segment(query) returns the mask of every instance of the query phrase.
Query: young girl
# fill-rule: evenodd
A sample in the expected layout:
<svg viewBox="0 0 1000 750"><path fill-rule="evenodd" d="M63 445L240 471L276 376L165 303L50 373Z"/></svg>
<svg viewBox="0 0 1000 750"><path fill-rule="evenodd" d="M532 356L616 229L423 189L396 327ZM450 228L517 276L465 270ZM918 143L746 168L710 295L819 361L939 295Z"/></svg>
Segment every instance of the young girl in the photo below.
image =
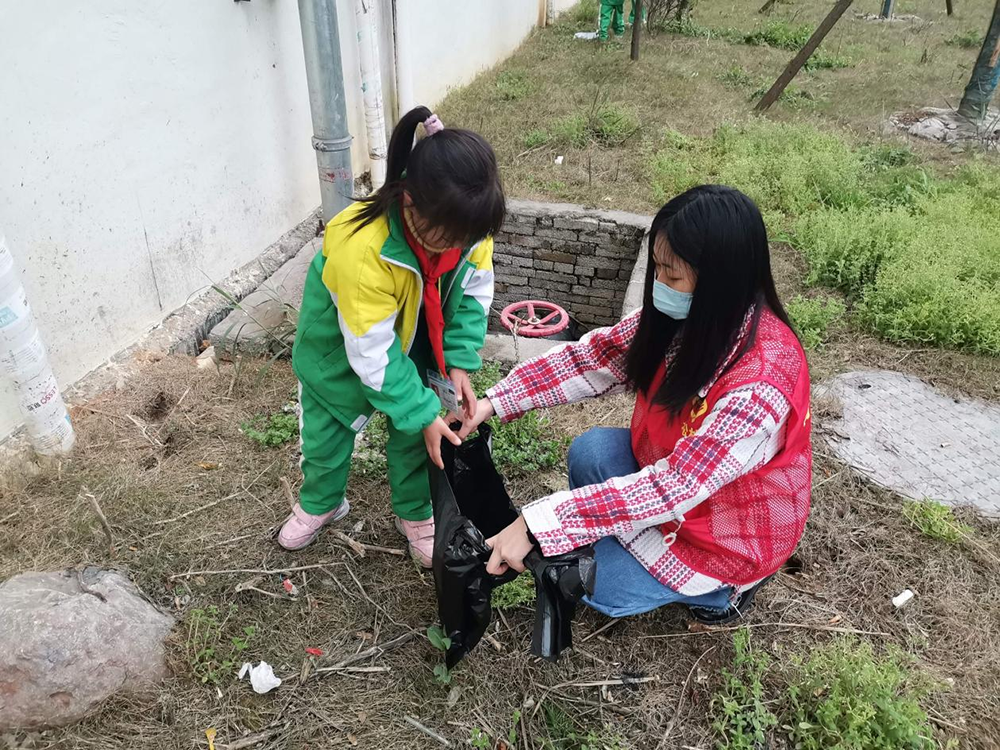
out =
<svg viewBox="0 0 1000 750"><path fill-rule="evenodd" d="M684 193L664 206L652 222L643 308L612 328L594 331L579 341L518 367L479 402L476 416L462 428L465 435L494 413L509 421L533 409L574 402L630 388L637 394L631 429L594 429L573 442L569 456L570 489L525 506L522 517L491 540L490 573L523 568L523 558L536 542L547 556L596 542L597 578L591 606L614 617L640 613L675 601L687 604L696 618L709 623L727 622L745 611L758 587L791 556L803 532L809 510L811 478L809 379L806 359L776 293L771 273L766 229L756 205L741 192L722 186L701 186Z"/></svg>
<svg viewBox="0 0 1000 750"><path fill-rule="evenodd" d="M443 403L463 402L469 416L476 404L468 373L478 370L493 293L492 235L500 229L505 215L505 202L494 152L480 136L466 130L446 129L426 107L416 107L398 122L389 144L386 185L343 211L327 225L323 246L307 276L292 363L300 383L302 472L300 499L279 533L279 543L288 550L299 550L313 541L324 524L344 518L350 508L344 495L355 439L376 409L388 416L388 473L397 528L406 536L412 556L425 567L430 566L434 532L425 454L441 466L441 439L461 442L438 415ZM422 123L426 136L413 147L416 128ZM442 399L428 387L428 375L437 382Z"/></svg>

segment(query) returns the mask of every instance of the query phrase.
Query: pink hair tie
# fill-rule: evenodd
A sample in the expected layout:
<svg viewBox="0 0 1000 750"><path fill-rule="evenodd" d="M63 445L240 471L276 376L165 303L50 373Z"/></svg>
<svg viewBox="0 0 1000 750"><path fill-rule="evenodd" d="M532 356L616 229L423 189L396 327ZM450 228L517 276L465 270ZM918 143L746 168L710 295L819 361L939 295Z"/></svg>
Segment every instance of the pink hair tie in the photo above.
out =
<svg viewBox="0 0 1000 750"><path fill-rule="evenodd" d="M433 114L423 122L423 125L427 136L430 136L442 131L445 127L439 118L437 114Z"/></svg>

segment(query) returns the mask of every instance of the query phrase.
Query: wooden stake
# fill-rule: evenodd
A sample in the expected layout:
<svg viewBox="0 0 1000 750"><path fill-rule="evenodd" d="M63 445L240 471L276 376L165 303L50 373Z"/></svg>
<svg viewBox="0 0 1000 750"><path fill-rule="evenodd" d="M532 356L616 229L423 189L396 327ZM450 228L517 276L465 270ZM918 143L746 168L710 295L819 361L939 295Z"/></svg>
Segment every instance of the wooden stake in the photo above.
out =
<svg viewBox="0 0 1000 750"><path fill-rule="evenodd" d="M784 91L847 10L853 4L853 0L839 0L834 7L796 56L792 60L770 89L763 97L755 108L757 112L763 112L770 108L780 97Z"/></svg>
<svg viewBox="0 0 1000 750"><path fill-rule="evenodd" d="M954 5L953 0L946 0L947 15L951 17L954 13Z"/></svg>
<svg viewBox="0 0 1000 750"><path fill-rule="evenodd" d="M639 61L643 6L643 0L633 0L633 8L634 18L631 45L631 61Z"/></svg>

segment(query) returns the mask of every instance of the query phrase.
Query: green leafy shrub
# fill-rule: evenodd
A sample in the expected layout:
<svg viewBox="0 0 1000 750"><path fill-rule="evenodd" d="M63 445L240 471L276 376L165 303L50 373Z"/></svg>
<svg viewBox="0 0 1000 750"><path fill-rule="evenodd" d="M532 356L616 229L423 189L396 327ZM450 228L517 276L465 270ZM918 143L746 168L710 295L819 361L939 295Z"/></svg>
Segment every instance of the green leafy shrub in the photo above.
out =
<svg viewBox="0 0 1000 750"><path fill-rule="evenodd" d="M258 415L250 420L241 424L241 430L247 438L264 447L276 447L292 441L299 433L299 423L297 413L282 413L270 414L270 416Z"/></svg>
<svg viewBox="0 0 1000 750"><path fill-rule="evenodd" d="M790 710L786 727L794 746L800 750L930 750L937 747L927 715L918 702L930 692L930 683L914 673L902 654L893 654L886 658L876 658L870 644L849 638L842 638L812 651L808 660L799 666L794 684L789 688Z"/></svg>
<svg viewBox="0 0 1000 750"><path fill-rule="evenodd" d="M502 71L498 76L495 86L499 98L503 101L518 101L528 96L532 91L533 87L529 76L525 71L517 70Z"/></svg>
<svg viewBox="0 0 1000 750"><path fill-rule="evenodd" d="M599 0L582 0L567 13L567 18L570 23L577 25L584 25L589 29L597 27L599 12Z"/></svg>
<svg viewBox="0 0 1000 750"><path fill-rule="evenodd" d="M843 302L835 298L805 298L800 295L791 300L786 306L787 311L799 336L804 348L809 351L821 348L825 340L827 330L829 326L844 315L845 309Z"/></svg>
<svg viewBox="0 0 1000 750"><path fill-rule="evenodd" d="M971 533L972 529L968 526L957 521L954 516L952 508L941 503L930 499L919 501L909 501L905 503L902 510L904 517L924 535L933 539L951 544L958 544Z"/></svg>
<svg viewBox="0 0 1000 750"><path fill-rule="evenodd" d="M710 708L713 729L718 737L716 747L720 750L762 750L769 747L769 734L779 721L765 701L763 681L770 666L770 658L766 653L751 649L749 630L743 628L732 634L735 653L732 669L722 669L723 683L713 697Z"/></svg>

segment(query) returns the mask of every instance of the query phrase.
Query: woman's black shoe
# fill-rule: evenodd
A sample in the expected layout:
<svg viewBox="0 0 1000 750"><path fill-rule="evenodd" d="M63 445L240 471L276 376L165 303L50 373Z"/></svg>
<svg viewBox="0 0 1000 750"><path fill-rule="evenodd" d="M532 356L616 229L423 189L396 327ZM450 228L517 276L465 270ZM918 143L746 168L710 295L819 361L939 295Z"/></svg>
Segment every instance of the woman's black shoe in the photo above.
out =
<svg viewBox="0 0 1000 750"><path fill-rule="evenodd" d="M724 610L692 606L689 607L690 614L697 622L709 626L719 626L728 624L744 617L752 606L753 600L757 592L771 577L769 576L748 589L740 593L728 609Z"/></svg>

